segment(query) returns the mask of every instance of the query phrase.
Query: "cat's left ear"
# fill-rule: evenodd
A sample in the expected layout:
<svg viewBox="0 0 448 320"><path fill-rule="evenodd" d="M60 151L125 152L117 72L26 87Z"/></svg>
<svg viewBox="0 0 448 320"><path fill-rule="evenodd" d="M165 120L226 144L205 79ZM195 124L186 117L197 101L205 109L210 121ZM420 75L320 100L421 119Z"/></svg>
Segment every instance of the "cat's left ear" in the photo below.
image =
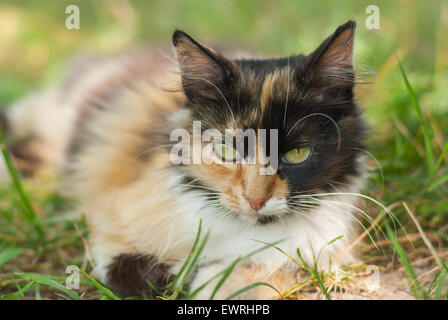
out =
<svg viewBox="0 0 448 320"><path fill-rule="evenodd" d="M177 58L181 73L182 79L182 86L188 98L193 100L198 98L215 99L222 99L222 93L233 80L235 74L233 71L234 66L231 61L226 59L216 52L211 49L201 45L183 31L177 30L173 33L172 41L176 50Z"/></svg>
<svg viewBox="0 0 448 320"><path fill-rule="evenodd" d="M314 52L307 56L303 64L299 73L300 80L302 84L325 90L326 89L333 94L342 93L352 89L354 84L353 57L353 47L356 24L353 20L348 22L338 27L335 32L324 41Z"/></svg>

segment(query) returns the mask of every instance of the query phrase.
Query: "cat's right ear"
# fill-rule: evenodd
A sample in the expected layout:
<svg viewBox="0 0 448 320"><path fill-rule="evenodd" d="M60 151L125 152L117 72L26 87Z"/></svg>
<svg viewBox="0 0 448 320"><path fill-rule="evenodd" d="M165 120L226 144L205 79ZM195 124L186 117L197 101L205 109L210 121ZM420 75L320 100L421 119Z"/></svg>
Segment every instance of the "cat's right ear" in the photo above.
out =
<svg viewBox="0 0 448 320"><path fill-rule="evenodd" d="M201 98L216 99L222 99L221 92L232 82L234 75L232 63L211 49L201 45L184 32L177 29L173 34L172 41L176 51L178 64L181 72L182 84L184 91L189 99Z"/></svg>
<svg viewBox="0 0 448 320"><path fill-rule="evenodd" d="M356 24L353 20L348 22L338 27L335 32L324 41L314 52L307 56L303 64L299 73L301 84L319 88L322 94L327 93L328 97L333 97L336 95L352 90L354 83L353 58L353 47Z"/></svg>

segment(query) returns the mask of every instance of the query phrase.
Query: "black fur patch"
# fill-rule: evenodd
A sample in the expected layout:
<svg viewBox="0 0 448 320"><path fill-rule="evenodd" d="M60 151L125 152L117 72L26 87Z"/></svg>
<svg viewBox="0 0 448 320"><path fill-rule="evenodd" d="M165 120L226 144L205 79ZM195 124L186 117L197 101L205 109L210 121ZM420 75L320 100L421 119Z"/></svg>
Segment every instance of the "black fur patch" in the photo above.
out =
<svg viewBox="0 0 448 320"><path fill-rule="evenodd" d="M123 297L145 295L148 297L153 297L157 295L148 283L148 281L156 287L160 291L165 290L172 279L172 276L169 272L169 266L162 263L158 263L157 259L153 256L145 256L134 254L124 254L116 257L109 267L107 277L107 283L114 292Z"/></svg>
<svg viewBox="0 0 448 320"><path fill-rule="evenodd" d="M8 151L17 162L17 167L23 177L31 177L41 164L41 160L33 151L32 145L36 142L36 138L33 136L31 136L6 147Z"/></svg>
<svg viewBox="0 0 448 320"><path fill-rule="evenodd" d="M259 216L261 215L257 216L257 223L263 225L270 224L274 222L277 222L279 218L278 216Z"/></svg>
<svg viewBox="0 0 448 320"><path fill-rule="evenodd" d="M226 81L228 74L210 72L210 68L197 69L204 74L199 78L213 77L217 88L209 88L215 95L195 94L192 90L184 106L192 111L192 120L201 120L203 130L213 128L223 131L232 119L240 129L277 129L279 134L278 149L278 160L282 158L285 153L296 148L308 147L312 150L309 158L301 164L290 164L280 161L277 173L289 186L289 197L302 194L334 191L334 184L342 185L351 183L351 178L359 176L361 172L358 163L361 154L366 148L364 142L367 127L362 117L362 111L354 99L353 89L356 81L352 64L352 53L355 24L352 20L341 26L314 51L308 55L294 55L289 57L276 59L256 59L226 60L220 55L205 49L195 42L188 42L189 47L196 45L196 50L188 49L192 58L217 68L216 64L226 66L232 76L232 81ZM272 219L261 219L260 223L269 223ZM182 38L176 37L174 44L178 45ZM271 150L265 150L267 155Z"/></svg>

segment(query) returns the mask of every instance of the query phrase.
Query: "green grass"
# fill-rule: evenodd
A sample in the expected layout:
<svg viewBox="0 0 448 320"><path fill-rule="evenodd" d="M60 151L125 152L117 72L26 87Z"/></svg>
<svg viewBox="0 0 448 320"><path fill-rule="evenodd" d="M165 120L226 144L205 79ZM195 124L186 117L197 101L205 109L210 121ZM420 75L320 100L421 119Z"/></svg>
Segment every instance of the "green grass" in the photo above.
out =
<svg viewBox="0 0 448 320"><path fill-rule="evenodd" d="M199 39L225 40L246 45L275 56L311 51L340 24L352 18L358 21L355 49L356 65L377 71L376 83L358 86L357 96L372 127L368 144L373 158L369 163L374 170L364 193L392 210L396 218L393 222L380 206L366 199L363 208L374 220L378 217L377 232L370 234L381 250L371 246L362 251L362 259L370 264L378 264L385 270L403 268L409 290L417 299L447 299L448 198L448 100L445 95L448 84L448 46L446 14L448 7L443 1L420 2L415 0L402 11L402 2L380 2L381 30L369 30L364 27L365 8L371 1L320 2L278 1L205 1L193 0L171 1L114 1L106 2L78 1L81 12L81 30L71 31L64 29L65 7L73 1L41 1L23 0L0 4L0 109L31 91L57 81L64 73L64 63L80 50L112 52L124 47L151 41L167 41L175 28L181 28ZM70 219L67 215L73 208L71 202L54 193L51 178L41 176L31 179L21 179L1 144L0 132L0 144L12 181L10 185L0 185L0 299L119 299L107 287L88 276L92 270L82 239L88 239L88 231L84 219ZM198 236L186 263L167 291L159 293L165 299L193 299L200 291L189 292L188 279L208 237L199 227ZM327 298L333 297L330 285L334 275L317 273L315 266L304 265L298 253L294 259L304 268L305 278L288 292L280 293L281 297L292 297L309 284ZM64 287L66 265L77 265L82 271L81 290L71 290ZM212 279L218 282L214 296L239 262L246 257L241 257ZM403 203L413 212L431 245L427 243ZM257 286L270 284L259 282L235 292L230 299ZM419 263L428 258L433 262L422 271ZM435 268L427 277L421 277L423 271ZM370 221L362 221L368 227Z"/></svg>

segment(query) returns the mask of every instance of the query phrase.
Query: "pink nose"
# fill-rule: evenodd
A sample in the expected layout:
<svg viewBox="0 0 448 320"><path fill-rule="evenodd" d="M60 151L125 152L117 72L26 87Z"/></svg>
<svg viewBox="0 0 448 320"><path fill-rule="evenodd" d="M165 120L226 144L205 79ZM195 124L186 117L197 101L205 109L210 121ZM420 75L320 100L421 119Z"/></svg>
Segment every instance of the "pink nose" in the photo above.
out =
<svg viewBox="0 0 448 320"><path fill-rule="evenodd" d="M268 199L266 198L255 198L245 197L245 198L249 203L252 209L256 210L257 211L263 208Z"/></svg>

